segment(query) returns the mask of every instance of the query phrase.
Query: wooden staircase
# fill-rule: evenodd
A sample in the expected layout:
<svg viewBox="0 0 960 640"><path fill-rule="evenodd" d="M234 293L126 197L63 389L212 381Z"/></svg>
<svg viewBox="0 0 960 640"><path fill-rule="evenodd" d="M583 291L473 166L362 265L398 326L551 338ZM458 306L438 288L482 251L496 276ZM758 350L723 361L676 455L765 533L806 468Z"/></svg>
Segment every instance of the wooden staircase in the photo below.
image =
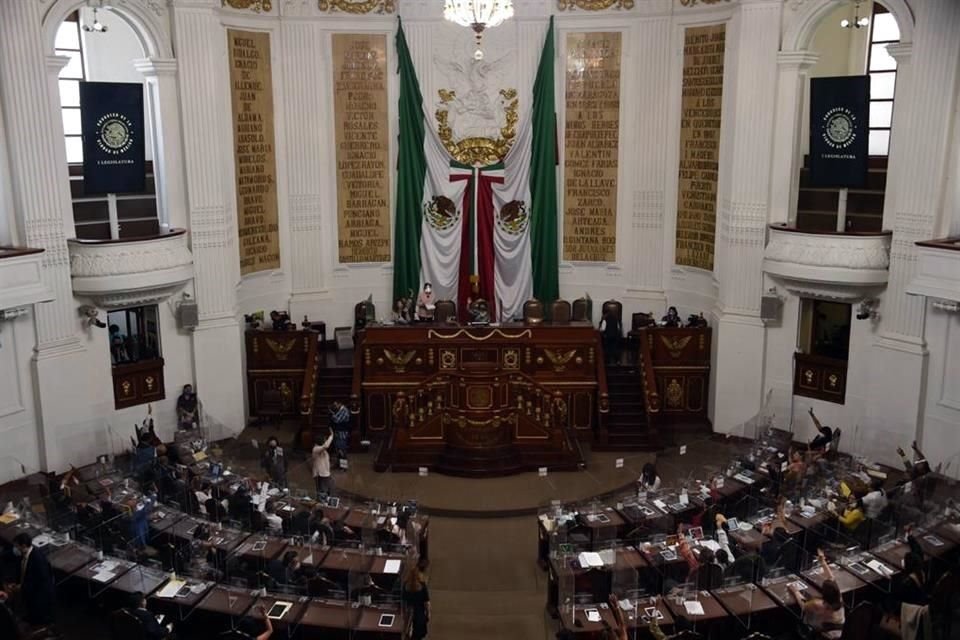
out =
<svg viewBox="0 0 960 640"><path fill-rule="evenodd" d="M635 366L618 363L607 365L606 371L609 400L609 412L606 418L606 442L596 442L592 449L602 451L655 450L659 448L659 444L649 425L644 399L640 370Z"/></svg>
<svg viewBox="0 0 960 640"><path fill-rule="evenodd" d="M353 367L331 367L321 365L317 373L317 383L314 401L313 421L315 425L325 425L328 421L330 404L335 401L339 401L349 406L353 374Z"/></svg>

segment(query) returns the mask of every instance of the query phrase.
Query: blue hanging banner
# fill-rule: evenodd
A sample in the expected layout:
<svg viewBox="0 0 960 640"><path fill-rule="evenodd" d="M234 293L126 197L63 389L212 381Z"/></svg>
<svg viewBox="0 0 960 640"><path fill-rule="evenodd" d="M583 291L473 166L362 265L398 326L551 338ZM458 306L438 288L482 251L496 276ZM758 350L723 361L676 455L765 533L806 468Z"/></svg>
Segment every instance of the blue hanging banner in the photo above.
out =
<svg viewBox="0 0 960 640"><path fill-rule="evenodd" d="M810 79L810 185L814 187L862 187L866 185L868 173L868 146L870 78L865 75L815 78Z"/></svg>
<svg viewBox="0 0 960 640"><path fill-rule="evenodd" d="M83 138L84 170L84 190L87 195L114 193L144 192L145 188L145 161L143 85L136 83L80 82L81 130Z"/></svg>

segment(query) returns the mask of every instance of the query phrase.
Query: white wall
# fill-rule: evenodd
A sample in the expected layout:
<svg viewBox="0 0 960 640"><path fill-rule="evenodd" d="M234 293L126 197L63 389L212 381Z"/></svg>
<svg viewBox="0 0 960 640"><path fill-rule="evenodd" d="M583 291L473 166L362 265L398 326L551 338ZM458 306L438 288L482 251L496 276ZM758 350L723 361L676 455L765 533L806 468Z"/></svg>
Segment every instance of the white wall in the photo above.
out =
<svg viewBox="0 0 960 640"><path fill-rule="evenodd" d="M41 465L34 398L34 378L30 363L35 343L35 335L32 315L25 315L10 321L0 322L0 441L3 445L0 455L0 483L21 477L24 468L28 474L39 470Z"/></svg>
<svg viewBox="0 0 960 640"><path fill-rule="evenodd" d="M107 32L89 32L81 30L86 79L90 81L109 82L144 83L144 77L133 67L133 61L146 57L143 48L136 34L124 20L112 11L106 9L97 11L97 19L107 28ZM148 161L153 159L151 134L149 134L152 124L145 93L144 97L145 149L145 156ZM81 8L81 25L93 25L93 10L89 8Z"/></svg>

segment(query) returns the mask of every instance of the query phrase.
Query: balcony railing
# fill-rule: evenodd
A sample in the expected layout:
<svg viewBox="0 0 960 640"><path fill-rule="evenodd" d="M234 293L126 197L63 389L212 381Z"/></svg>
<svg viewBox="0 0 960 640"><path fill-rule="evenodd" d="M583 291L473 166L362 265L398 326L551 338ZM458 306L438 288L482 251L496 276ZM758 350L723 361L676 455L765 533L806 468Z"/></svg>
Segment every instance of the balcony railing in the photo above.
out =
<svg viewBox="0 0 960 640"><path fill-rule="evenodd" d="M188 247L186 230L174 229L169 232L152 236L112 240L68 240L74 294L92 297L97 305L104 308L115 308L133 305L154 303L166 299L193 277L193 264L192 255Z"/></svg>
<svg viewBox="0 0 960 640"><path fill-rule="evenodd" d="M52 294L42 280L42 271L43 249L20 247L0 246L0 312L52 299Z"/></svg>
<svg viewBox="0 0 960 640"><path fill-rule="evenodd" d="M855 299L863 296L865 289L881 287L887 283L892 232L811 232L777 224L769 226L769 236L763 263L764 271L783 282L787 289L799 294L809 294L838 299Z"/></svg>
<svg viewBox="0 0 960 640"><path fill-rule="evenodd" d="M914 278L907 288L908 293L960 304L960 236L954 237L917 242L917 266Z"/></svg>

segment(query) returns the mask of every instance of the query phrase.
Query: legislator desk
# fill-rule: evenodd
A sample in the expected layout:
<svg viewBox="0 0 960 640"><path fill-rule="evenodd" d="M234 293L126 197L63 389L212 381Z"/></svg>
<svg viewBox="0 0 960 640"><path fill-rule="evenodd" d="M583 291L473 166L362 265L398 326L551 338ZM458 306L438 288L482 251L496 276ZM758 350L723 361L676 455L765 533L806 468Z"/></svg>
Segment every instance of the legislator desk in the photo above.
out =
<svg viewBox="0 0 960 640"><path fill-rule="evenodd" d="M591 640L595 638L599 638L606 628L618 629L616 618L607 602L585 605L568 605L560 607L559 615L561 626L568 631L572 632L579 638L586 640ZM592 610L596 610L600 617L600 621L590 621L587 613Z"/></svg>
<svg viewBox="0 0 960 640"><path fill-rule="evenodd" d="M765 629L772 630L778 620L782 619L785 615L780 605L765 592L752 583L746 583L711 590L712 594L730 614L742 628L756 630L761 627Z"/></svg>
<svg viewBox="0 0 960 640"><path fill-rule="evenodd" d="M729 615L727 611L718 599L708 591L702 590L691 592L682 597L665 596L666 605L670 610L675 620L684 619L687 625L700 633L706 638L713 638L717 640L723 638L722 631L728 621ZM686 603L690 601L698 601L703 609L703 615L688 613Z"/></svg>
<svg viewBox="0 0 960 640"><path fill-rule="evenodd" d="M807 598L820 597L820 590L794 573L788 573L784 575L765 579L761 583L761 587L772 599L799 619L802 615L801 604L797 602L790 589L791 584L796 587L803 596L805 591Z"/></svg>
<svg viewBox="0 0 960 640"><path fill-rule="evenodd" d="M584 462L578 441L591 441L601 432L608 405L600 335L588 322L559 325L506 324L501 326L463 327L424 323L406 326L369 326L359 333L354 363L353 402L361 417L365 437L384 441L374 468L413 471L423 466L445 473L478 476L502 475L542 467L572 471Z"/></svg>

